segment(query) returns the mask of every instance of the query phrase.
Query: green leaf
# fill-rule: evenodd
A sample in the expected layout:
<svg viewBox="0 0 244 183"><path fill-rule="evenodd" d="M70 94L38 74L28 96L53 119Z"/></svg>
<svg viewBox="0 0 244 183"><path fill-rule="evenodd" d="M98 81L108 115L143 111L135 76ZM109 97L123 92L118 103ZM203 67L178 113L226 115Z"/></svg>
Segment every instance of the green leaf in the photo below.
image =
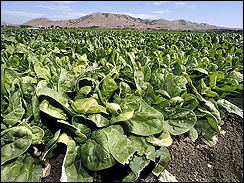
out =
<svg viewBox="0 0 244 183"><path fill-rule="evenodd" d="M193 111L199 104L199 103L196 96L194 94L188 93L186 95L182 96L184 100L183 107L183 108L188 109Z"/></svg>
<svg viewBox="0 0 244 183"><path fill-rule="evenodd" d="M56 103L52 101L47 99L45 99L41 102L40 106L40 110L45 113L55 118L60 119L67 120L68 118L67 114L61 109L63 108L59 108L61 107L56 105L58 104L54 104Z"/></svg>
<svg viewBox="0 0 244 183"><path fill-rule="evenodd" d="M37 62L34 64L34 70L38 78L42 78L47 80L51 79L51 72L49 67L47 66L43 66Z"/></svg>
<svg viewBox="0 0 244 183"><path fill-rule="evenodd" d="M215 92L210 90L212 89L210 87L206 87L208 86L204 83L203 77L201 80L201 88L202 86L201 94L206 95L208 97L218 97L219 95Z"/></svg>
<svg viewBox="0 0 244 183"><path fill-rule="evenodd" d="M187 133L188 136L194 143L195 141L198 137L198 133L196 129L194 127L190 129Z"/></svg>
<svg viewBox="0 0 244 183"><path fill-rule="evenodd" d="M135 155L134 155L132 159L131 161L130 159L129 166L134 174L136 175L135 179L138 178L141 172L150 162L150 160L147 160L144 156L142 157Z"/></svg>
<svg viewBox="0 0 244 183"><path fill-rule="evenodd" d="M167 147L171 145L173 141L171 137L169 132L167 130L163 129L163 130L159 137L155 137L155 135L150 136L146 138L147 141L155 146L163 146Z"/></svg>
<svg viewBox="0 0 244 183"><path fill-rule="evenodd" d="M182 93L186 91L186 86L187 82L188 82L186 78L182 76L174 75L173 73L169 73L166 69L161 69L163 70L158 70L154 72L151 79L152 81L152 86L157 90L165 90L172 97L180 96Z"/></svg>
<svg viewBox="0 0 244 183"><path fill-rule="evenodd" d="M16 126L18 127L13 127L9 129L5 130L1 132L1 165L8 161L13 159L21 155L25 152L26 152L32 143L32 131L27 128L23 126Z"/></svg>
<svg viewBox="0 0 244 183"><path fill-rule="evenodd" d="M81 88L80 88L78 92L77 93L77 94L74 99L75 100L79 99L86 98L89 93L90 93L92 88L89 86L85 86Z"/></svg>
<svg viewBox="0 0 244 183"><path fill-rule="evenodd" d="M219 106L225 109L230 113L233 113L243 118L243 109L241 109L227 100L223 99L219 99L217 102Z"/></svg>
<svg viewBox="0 0 244 183"><path fill-rule="evenodd" d="M169 100L170 100L171 97L170 96L167 91L163 90L155 90L155 92L159 94L163 97Z"/></svg>
<svg viewBox="0 0 244 183"><path fill-rule="evenodd" d="M206 100L203 105L204 105L204 106L208 111L212 113L218 121L219 124L221 122L221 118L220 113L217 107L218 107L218 106L217 102L213 99L208 99L210 100Z"/></svg>
<svg viewBox="0 0 244 183"><path fill-rule="evenodd" d="M205 113L206 115L207 120L210 125L219 133L220 133L220 130L218 126L218 121L214 115L208 111L200 108L198 108L199 111Z"/></svg>
<svg viewBox="0 0 244 183"><path fill-rule="evenodd" d="M40 122L41 118L40 117L40 111L39 104L40 106L38 99L38 98L35 94L32 98L32 108L33 112L34 120L36 123Z"/></svg>
<svg viewBox="0 0 244 183"><path fill-rule="evenodd" d="M87 117L87 118L96 124L97 127L102 127L109 126L110 123L109 120L100 114L92 114Z"/></svg>
<svg viewBox="0 0 244 183"><path fill-rule="evenodd" d="M243 82L243 74L237 71L233 70L234 71L231 71L227 73L226 74L226 80L230 82L230 81L235 80L239 81L237 82L239 83Z"/></svg>
<svg viewBox="0 0 244 183"><path fill-rule="evenodd" d="M192 111L187 109L171 108L169 109L165 109L165 114L164 112L165 117L164 128L168 131L173 135L179 135L184 133L190 130L195 124L197 120L195 113Z"/></svg>
<svg viewBox="0 0 244 183"><path fill-rule="evenodd" d="M149 65L144 65L142 68L142 72L143 72L145 79L144 77L145 82L149 82L151 77L151 69Z"/></svg>
<svg viewBox="0 0 244 183"><path fill-rule="evenodd" d="M6 111L4 111L3 118L3 123L9 127L11 127L17 123L22 121L21 120L24 115L25 111L23 107L22 108L22 103L21 99L20 94L17 90L10 98L9 105Z"/></svg>
<svg viewBox="0 0 244 183"><path fill-rule="evenodd" d="M101 91L104 97L108 100L110 98L114 91L118 89L118 87L116 83L113 78L109 77L106 77L103 81L102 85L102 89Z"/></svg>
<svg viewBox="0 0 244 183"><path fill-rule="evenodd" d="M91 129L86 125L85 124L86 117L82 115L74 115L72 118L72 125L76 127L76 128L80 130L80 132L84 134L88 137L90 137L91 133Z"/></svg>
<svg viewBox="0 0 244 183"><path fill-rule="evenodd" d="M133 117L134 111L132 110L127 110L129 111L124 111L119 114L118 116L114 117L111 118L110 123L111 124L113 124L119 122L126 121L132 118Z"/></svg>
<svg viewBox="0 0 244 183"><path fill-rule="evenodd" d="M106 110L114 116L117 116L121 111L120 105L116 103L107 103L106 108Z"/></svg>
<svg viewBox="0 0 244 183"><path fill-rule="evenodd" d="M120 92L119 93L119 97L122 98L126 97L126 95L131 94L131 90L130 86L126 83L124 82L120 82L119 86Z"/></svg>
<svg viewBox="0 0 244 183"><path fill-rule="evenodd" d="M114 158L120 163L124 165L129 163L129 158L131 155L128 150L127 143L127 136L125 135L122 127L118 125L113 125L101 130L104 134L105 133L108 139L108 149Z"/></svg>
<svg viewBox="0 0 244 183"><path fill-rule="evenodd" d="M93 180L92 176L89 175L84 168L81 161L81 155L82 157L81 151L81 147L76 145L75 141L70 139L66 134L62 134L59 138L58 142L64 143L67 147L67 150L64 159L62 167L62 173L60 181L63 182L92 182Z"/></svg>
<svg viewBox="0 0 244 183"><path fill-rule="evenodd" d="M1 181L4 182L31 182L33 179L34 178L32 174L33 173L37 170L35 169L33 169L33 158L29 155L25 155L25 154L23 155L18 157L18 159L12 163L1 166ZM35 180L37 180L36 178ZM40 177L39 178L40 180Z"/></svg>
<svg viewBox="0 0 244 183"><path fill-rule="evenodd" d="M87 136L81 132L83 131L81 130L88 130L82 125L77 125L75 126L71 124L66 121L62 120L57 120L58 123L65 124L67 129L68 129L75 135L74 139L79 143L83 143L86 139L87 141Z"/></svg>
<svg viewBox="0 0 244 183"><path fill-rule="evenodd" d="M156 151L156 157L159 157L160 158L154 169L152 171L153 174L157 176L166 169L167 166L170 160L170 155L168 149L162 146L159 150Z"/></svg>
<svg viewBox="0 0 244 183"><path fill-rule="evenodd" d="M205 100L198 92L196 88L193 84L192 80L188 74L187 73L183 73L183 75L187 80L189 84L190 82L190 85L192 88L194 92L197 97L198 100L203 101Z"/></svg>
<svg viewBox="0 0 244 183"><path fill-rule="evenodd" d="M79 113L86 114L102 113L109 114L106 112L106 108L102 106L97 103L96 99L92 98L85 98L83 99L78 99L71 103L72 108L77 112Z"/></svg>
<svg viewBox="0 0 244 183"><path fill-rule="evenodd" d="M144 87L145 84L144 79L144 75L142 71L135 71L134 74L134 80L137 88L141 95L142 95L142 91L145 86Z"/></svg>
<svg viewBox="0 0 244 183"><path fill-rule="evenodd" d="M231 96L227 96L226 99L227 100L241 109L243 109L243 95L242 94L238 94L238 95Z"/></svg>
<svg viewBox="0 0 244 183"><path fill-rule="evenodd" d="M210 83L209 83L211 88L213 88L213 90L216 86L217 82L218 82L224 79L225 77L224 73L221 71L217 71L215 72L211 75L210 76Z"/></svg>
<svg viewBox="0 0 244 183"><path fill-rule="evenodd" d="M75 90L75 79L76 79L75 75L73 75L65 69L63 68L61 68L61 70L58 82L58 90L60 93L71 92Z"/></svg>
<svg viewBox="0 0 244 183"><path fill-rule="evenodd" d="M193 71L197 71L198 73L208 75L208 71L204 70L206 69L200 68L195 68L191 70Z"/></svg>
<svg viewBox="0 0 244 183"><path fill-rule="evenodd" d="M216 145L218 139L217 138L215 130L213 129L207 120L197 120L196 125L196 129L199 134L202 133L202 134L204 138L203 140L207 145L212 146Z"/></svg>
<svg viewBox="0 0 244 183"><path fill-rule="evenodd" d="M55 146L60 135L61 129L59 129L54 135L52 139L49 141L48 142L45 146L44 151L43 149L43 153L41 157L41 160L44 160L48 152L51 151L54 146Z"/></svg>
<svg viewBox="0 0 244 183"><path fill-rule="evenodd" d="M123 101L120 105L122 109L122 111L130 110L134 110L134 114L133 117L123 123L125 126L125 130L127 131L138 135L147 136L161 132L163 128L163 124L164 118L163 114L148 105L144 100L139 97L135 96L131 95L133 96L128 97L125 99Z"/></svg>
<svg viewBox="0 0 244 183"><path fill-rule="evenodd" d="M208 72L216 72L218 68L218 65L214 64L215 63L210 63L208 67Z"/></svg>
<svg viewBox="0 0 244 183"><path fill-rule="evenodd" d="M32 144L37 144L41 141L44 136L44 134L45 134L43 129L37 126L33 126L31 127L32 135Z"/></svg>
<svg viewBox="0 0 244 183"><path fill-rule="evenodd" d="M41 165L37 165L33 164L31 170L32 170L31 173L29 180L29 182L41 182L42 172L43 174L42 170L42 166Z"/></svg>
<svg viewBox="0 0 244 183"><path fill-rule="evenodd" d="M113 166L116 162L110 153L99 143L94 140L90 139L88 139L81 147L81 155L82 153L81 159L82 163L89 169L93 171L98 171L100 170L109 168ZM99 141L104 141L103 143L107 144L106 137L102 137L104 138Z"/></svg>
<svg viewBox="0 0 244 183"><path fill-rule="evenodd" d="M129 154L132 154L136 152L140 156L145 155L147 159L152 160L150 161L155 161L155 147L149 143L148 143L144 137L134 136L135 135L130 135L128 139L128 148Z"/></svg>
<svg viewBox="0 0 244 183"><path fill-rule="evenodd" d="M187 61L185 66L186 66L187 69L195 68L198 67L198 63L196 58L192 56L190 56Z"/></svg>
<svg viewBox="0 0 244 183"><path fill-rule="evenodd" d="M71 107L70 106L67 98L66 98L62 95L56 91L52 89L48 88L42 88L38 90L37 89L36 93L38 97L42 96L46 96L51 98L53 99L63 106L66 111L67 109L67 113L68 112L72 115L75 113L73 112Z"/></svg>

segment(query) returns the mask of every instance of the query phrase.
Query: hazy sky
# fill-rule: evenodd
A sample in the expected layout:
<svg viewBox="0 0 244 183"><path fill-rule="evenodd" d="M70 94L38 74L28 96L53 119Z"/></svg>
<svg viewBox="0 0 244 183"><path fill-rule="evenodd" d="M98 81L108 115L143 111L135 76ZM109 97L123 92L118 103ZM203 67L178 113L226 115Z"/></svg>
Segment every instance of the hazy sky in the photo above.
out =
<svg viewBox="0 0 244 183"><path fill-rule="evenodd" d="M235 28L243 28L243 1L1 1L1 22L5 21L8 23L21 24L34 18L46 17L51 20L66 20L83 16L88 14L97 12L112 13L121 13L130 15L136 17L152 19L157 19L161 18L169 20L183 19L200 23L206 23L214 25Z"/></svg>

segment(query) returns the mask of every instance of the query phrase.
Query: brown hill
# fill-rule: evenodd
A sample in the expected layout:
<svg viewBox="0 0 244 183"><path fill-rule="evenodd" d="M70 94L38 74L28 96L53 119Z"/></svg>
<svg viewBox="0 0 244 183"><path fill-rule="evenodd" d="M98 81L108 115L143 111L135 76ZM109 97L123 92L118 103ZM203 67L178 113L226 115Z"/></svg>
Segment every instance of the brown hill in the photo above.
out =
<svg viewBox="0 0 244 183"><path fill-rule="evenodd" d="M224 27L220 27L203 23L199 23L183 20L183 19L171 21L163 19L153 20L136 18L128 15L123 14L105 13L94 13L75 19L57 21L53 21L46 18L39 18L31 20L22 25L29 25L33 27L40 27L38 26L46 27L55 26L66 27L83 28L94 27L108 29L116 28L125 29L163 29L180 30L178 29L187 30L220 29L224 29Z"/></svg>

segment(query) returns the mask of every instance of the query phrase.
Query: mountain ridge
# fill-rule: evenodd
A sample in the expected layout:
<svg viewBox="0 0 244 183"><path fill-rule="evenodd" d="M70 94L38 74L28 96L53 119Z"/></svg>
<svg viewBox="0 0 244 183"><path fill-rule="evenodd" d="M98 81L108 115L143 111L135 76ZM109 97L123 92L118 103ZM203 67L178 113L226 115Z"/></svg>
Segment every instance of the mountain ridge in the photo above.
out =
<svg viewBox="0 0 244 183"><path fill-rule="evenodd" d="M108 13L104 13L99 12L95 13L89 14L76 19L60 20L55 21L44 18L35 18L21 25L29 25L33 27L40 27L38 26L46 27L55 26L71 28L85 28L94 27L104 29L153 29L158 30L162 29L175 30L192 30L223 29L236 29L234 28L230 28L212 25L205 23L199 23L181 19L174 20L172 21L164 19L160 19L154 20L148 19L136 18L132 16L124 14Z"/></svg>

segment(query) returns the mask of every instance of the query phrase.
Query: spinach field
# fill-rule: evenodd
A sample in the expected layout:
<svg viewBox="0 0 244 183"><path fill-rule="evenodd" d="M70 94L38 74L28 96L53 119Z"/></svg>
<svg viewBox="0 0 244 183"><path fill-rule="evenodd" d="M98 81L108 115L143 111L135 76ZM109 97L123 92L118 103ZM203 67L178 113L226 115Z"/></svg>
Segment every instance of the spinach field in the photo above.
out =
<svg viewBox="0 0 244 183"><path fill-rule="evenodd" d="M193 141L200 137L209 146L215 146L223 124L223 109L229 112L243 117L243 34L227 33L220 34L210 33L176 33L149 31L104 30L47 30L9 29L1 29L1 171L1 182L8 182L40 182L44 169L55 155L56 149L65 146L66 153L63 161L61 181L66 182L93 182L93 177L90 173L110 168L118 164L129 166L129 170L121 181L131 182L138 179L142 170L150 163L154 166L151 171L159 180L172 179L167 171L167 166L170 162L170 154L167 148L172 144L172 137L184 134Z"/></svg>

